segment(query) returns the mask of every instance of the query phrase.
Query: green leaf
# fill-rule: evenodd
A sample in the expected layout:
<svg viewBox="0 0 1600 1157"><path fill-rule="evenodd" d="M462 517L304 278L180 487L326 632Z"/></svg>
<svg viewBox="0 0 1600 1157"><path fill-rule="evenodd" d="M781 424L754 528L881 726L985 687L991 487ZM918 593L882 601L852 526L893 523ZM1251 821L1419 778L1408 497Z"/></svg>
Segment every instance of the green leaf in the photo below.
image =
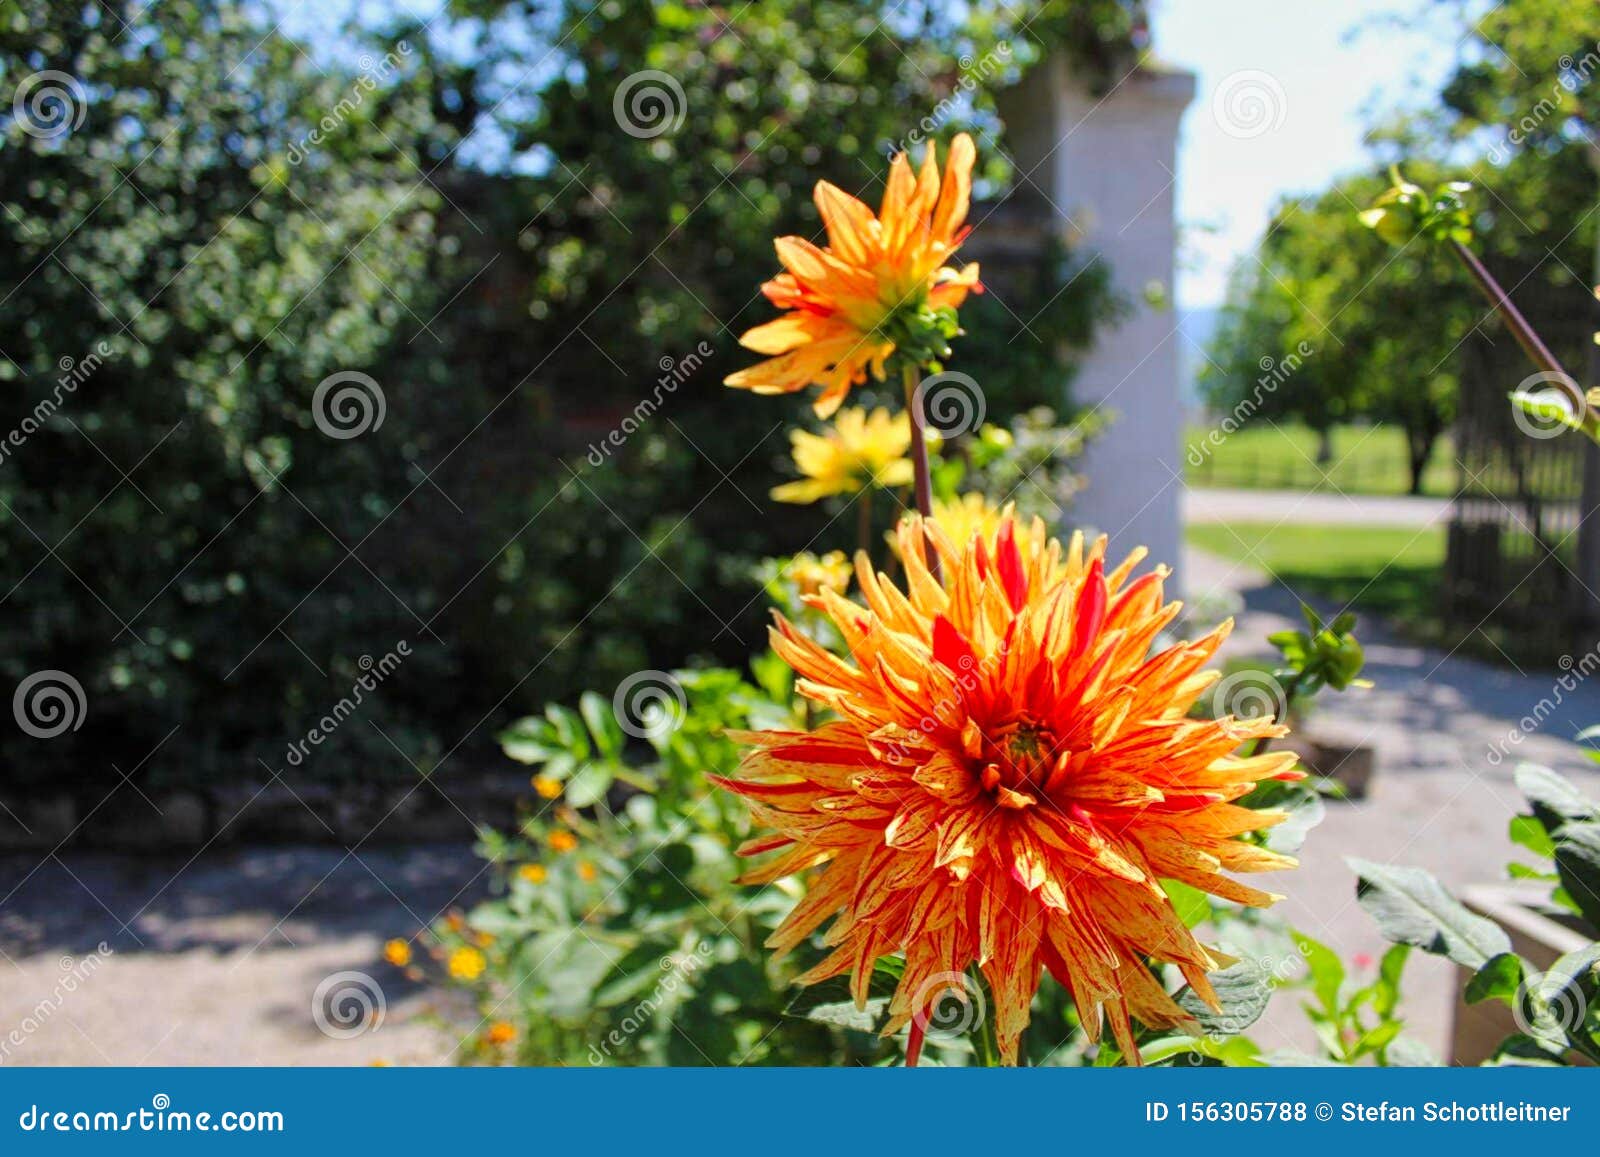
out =
<svg viewBox="0 0 1600 1157"><path fill-rule="evenodd" d="M1517 787L1533 806L1535 815L1551 834L1566 822L1600 820L1600 807L1588 799L1568 780L1547 768L1529 763L1522 763L1515 770L1515 780Z"/></svg>
<svg viewBox="0 0 1600 1157"><path fill-rule="evenodd" d="M1496 924L1472 913L1451 896L1432 875L1420 869L1388 866L1351 858L1350 863L1358 878L1357 897L1363 908L1376 920L1384 934L1394 942L1409 944L1476 970L1494 956L1512 950L1508 937Z"/></svg>
<svg viewBox="0 0 1600 1157"><path fill-rule="evenodd" d="M784 1015L863 1032L880 1033L888 1022L888 1007L898 982L897 977L875 967L868 988L868 998L864 1009L858 1009L850 994L848 977L838 976L801 989L784 1010Z"/></svg>
<svg viewBox="0 0 1600 1157"><path fill-rule="evenodd" d="M1340 991L1346 978L1346 971L1337 953L1325 945L1298 931L1293 931L1292 935L1300 953L1308 965L1314 994L1324 1010L1330 1013L1337 1011Z"/></svg>
<svg viewBox="0 0 1600 1157"><path fill-rule="evenodd" d="M611 764L591 762L583 765L568 781L565 791L566 802L574 807L581 808L591 806L604 798L614 780L614 772Z"/></svg>
<svg viewBox="0 0 1600 1157"><path fill-rule="evenodd" d="M1272 991L1272 976L1258 961L1244 960L1209 976L1222 1007L1220 1012L1214 1011L1189 987L1185 986L1174 998L1177 1004L1196 1019L1202 1032L1209 1035L1232 1036L1243 1032L1258 1020L1265 1010Z"/></svg>
<svg viewBox="0 0 1600 1157"><path fill-rule="evenodd" d="M1208 894L1177 880L1167 879L1160 881L1174 909L1187 927L1194 928L1210 919L1214 913Z"/></svg>
<svg viewBox="0 0 1600 1157"><path fill-rule="evenodd" d="M1600 822L1567 823L1556 832L1555 863L1564 889L1576 903L1581 913L1593 930L1600 930Z"/></svg>
<svg viewBox="0 0 1600 1157"><path fill-rule="evenodd" d="M1535 816L1529 815L1512 817L1509 827L1509 836L1514 843L1545 859L1553 857L1555 850L1555 843L1544 826Z"/></svg>
<svg viewBox="0 0 1600 1157"><path fill-rule="evenodd" d="M1389 1044L1384 1057L1386 1064L1391 1067L1439 1067L1440 1062L1428 1047L1414 1038L1401 1035Z"/></svg>
<svg viewBox="0 0 1600 1157"><path fill-rule="evenodd" d="M1412 948L1407 944L1395 944L1386 951L1380 962L1378 979L1374 986L1374 1010L1381 1016L1390 1017L1398 1006L1401 994L1401 984L1404 968Z"/></svg>
<svg viewBox="0 0 1600 1157"><path fill-rule="evenodd" d="M1525 971L1522 959L1513 952L1499 953L1486 962L1469 980L1465 988L1465 999L1468 1004L1476 1004L1489 999L1497 999L1511 1004L1524 980Z"/></svg>
<svg viewBox="0 0 1600 1157"><path fill-rule="evenodd" d="M611 704L603 697L592 691L586 691L580 696L579 709L597 750L604 756L611 759L619 758L625 746L625 736L615 717Z"/></svg>

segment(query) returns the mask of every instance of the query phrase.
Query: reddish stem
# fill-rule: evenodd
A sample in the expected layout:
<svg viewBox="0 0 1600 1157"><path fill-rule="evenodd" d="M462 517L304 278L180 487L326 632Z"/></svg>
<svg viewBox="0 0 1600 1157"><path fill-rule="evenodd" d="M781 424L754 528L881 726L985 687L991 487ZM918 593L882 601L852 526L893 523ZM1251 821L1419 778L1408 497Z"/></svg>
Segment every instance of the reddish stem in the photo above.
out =
<svg viewBox="0 0 1600 1157"><path fill-rule="evenodd" d="M918 394L919 378L915 368L907 367L904 372L905 403L910 426L911 440L910 450L914 471L914 488L916 507L923 517L932 519L931 478L924 417ZM941 582L940 562L936 551L929 543L927 554L928 568L935 582Z"/></svg>
<svg viewBox="0 0 1600 1157"><path fill-rule="evenodd" d="M913 1018L906 1049L905 1062L905 1067L917 1067L919 1062L925 1035L925 1027L919 1018Z"/></svg>
<svg viewBox="0 0 1600 1157"><path fill-rule="evenodd" d="M1584 394L1573 376L1569 374L1475 253L1460 241L1452 241L1451 245L1464 266L1505 323L1520 346L1538 369L1551 376L1575 408L1575 413L1583 415L1586 427L1592 426L1600 417L1590 407Z"/></svg>

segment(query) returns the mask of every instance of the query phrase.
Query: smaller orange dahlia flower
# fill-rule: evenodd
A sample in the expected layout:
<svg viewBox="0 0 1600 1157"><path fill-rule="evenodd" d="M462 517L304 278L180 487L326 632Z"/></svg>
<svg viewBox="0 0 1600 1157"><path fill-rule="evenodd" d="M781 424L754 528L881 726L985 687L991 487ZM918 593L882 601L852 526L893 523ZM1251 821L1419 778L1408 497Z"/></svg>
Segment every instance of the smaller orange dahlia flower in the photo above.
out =
<svg viewBox="0 0 1600 1157"><path fill-rule="evenodd" d="M956 270L945 265L965 237L975 151L971 138L961 133L951 144L942 178L931 142L916 176L904 153L894 158L879 213L827 181L818 182L813 195L828 236L825 248L795 235L776 238L775 247L784 271L762 286L763 294L785 314L744 333L741 344L769 359L725 378L726 385L766 394L791 393L815 384L824 390L814 405L820 418L834 413L854 385L886 377L889 360L898 350L917 360L946 355L945 340L955 332L953 314L969 291L981 291L976 263Z"/></svg>
<svg viewBox="0 0 1600 1157"><path fill-rule="evenodd" d="M910 517L899 526L904 592L857 556L861 604L824 589L808 602L832 618L850 653L841 659L778 616L771 644L800 677L796 690L838 715L812 731L745 732L736 738L753 746L736 778L714 780L747 800L756 823L771 830L744 844L741 855L773 855L743 878L761 884L816 867L809 890L767 942L781 954L833 921L822 939L832 953L798 979L807 985L846 972L861 1006L878 958L903 952L905 968L889 1008L888 1034L912 1024L918 1041L932 1007L976 962L993 991L996 1038L1004 1061L1014 1064L1043 968L1067 987L1093 1040L1107 1020L1123 1054L1138 1061L1130 1017L1159 1030L1193 1024L1159 982L1149 963L1173 963L1201 999L1217 1004L1207 974L1229 961L1198 942L1170 903L1161 880L1172 879L1240 904L1267 905L1277 898L1223 874L1291 867L1295 861L1238 838L1285 818L1236 804L1263 778L1298 778L1293 753L1234 756L1242 740L1285 732L1269 719L1190 719L1186 713L1217 675L1203 669L1232 626L1150 655L1151 645L1180 607L1162 602L1163 568L1129 581L1142 549L1107 575L1103 538L1086 551L1079 535L1064 552L1038 519L1024 529L1011 517L953 543L937 523ZM943 558L942 580L929 572L930 547Z"/></svg>

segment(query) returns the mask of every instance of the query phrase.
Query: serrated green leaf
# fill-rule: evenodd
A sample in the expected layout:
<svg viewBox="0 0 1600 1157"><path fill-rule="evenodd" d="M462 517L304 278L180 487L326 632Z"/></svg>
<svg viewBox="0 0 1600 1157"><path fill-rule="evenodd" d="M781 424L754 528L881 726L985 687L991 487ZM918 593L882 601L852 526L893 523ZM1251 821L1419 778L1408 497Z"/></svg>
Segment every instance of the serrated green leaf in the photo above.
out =
<svg viewBox="0 0 1600 1157"><path fill-rule="evenodd" d="M1600 821L1600 807L1590 800L1571 782L1548 768L1529 763L1517 765L1514 775L1516 786L1534 808L1534 814L1551 834L1568 821Z"/></svg>
<svg viewBox="0 0 1600 1157"><path fill-rule="evenodd" d="M1409 944L1476 970L1492 957L1511 950L1509 938L1496 924L1472 913L1451 896L1434 876L1420 869L1387 866L1352 858L1349 862L1358 876L1358 900L1391 941Z"/></svg>
<svg viewBox="0 0 1600 1157"><path fill-rule="evenodd" d="M1196 1019L1203 1033L1230 1037L1243 1032L1258 1020L1265 1010L1272 991L1272 975L1256 961L1245 960L1212 974L1210 979L1222 1007L1220 1012L1214 1011L1187 985L1173 997L1178 1005Z"/></svg>

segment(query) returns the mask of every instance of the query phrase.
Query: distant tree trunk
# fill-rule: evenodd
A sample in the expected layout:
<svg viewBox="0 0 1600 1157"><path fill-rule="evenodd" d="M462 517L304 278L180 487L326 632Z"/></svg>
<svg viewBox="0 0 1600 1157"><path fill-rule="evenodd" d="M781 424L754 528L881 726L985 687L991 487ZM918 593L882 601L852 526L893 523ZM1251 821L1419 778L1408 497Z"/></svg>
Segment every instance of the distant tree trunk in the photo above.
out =
<svg viewBox="0 0 1600 1157"><path fill-rule="evenodd" d="M1334 450L1331 426L1322 428L1316 430L1317 439L1316 464L1320 467L1326 467L1332 463L1334 458Z"/></svg>
<svg viewBox="0 0 1600 1157"><path fill-rule="evenodd" d="M1424 473L1434 446L1442 430L1442 426L1433 420L1416 425L1407 425L1405 431L1406 435L1409 476L1408 493L1413 496L1422 494Z"/></svg>

